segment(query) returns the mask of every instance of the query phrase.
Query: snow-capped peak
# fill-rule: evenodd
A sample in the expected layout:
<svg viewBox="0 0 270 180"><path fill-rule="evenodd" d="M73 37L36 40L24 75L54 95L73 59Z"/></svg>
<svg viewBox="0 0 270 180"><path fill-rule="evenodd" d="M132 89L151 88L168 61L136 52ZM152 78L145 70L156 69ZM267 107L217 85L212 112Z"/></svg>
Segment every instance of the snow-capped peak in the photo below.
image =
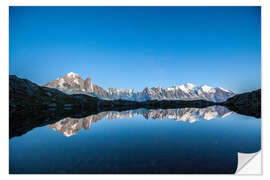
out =
<svg viewBox="0 0 270 180"><path fill-rule="evenodd" d="M171 91L180 89L181 90L187 93L191 90L192 90L196 87L198 87L196 85L189 83L185 84L184 84L176 86L172 86L171 88L167 88L167 90Z"/></svg>
<svg viewBox="0 0 270 180"><path fill-rule="evenodd" d="M73 78L77 76L78 76L80 75L72 72L70 72L68 73L67 74L68 77L73 77Z"/></svg>
<svg viewBox="0 0 270 180"><path fill-rule="evenodd" d="M231 93L231 91L225 89L220 87L217 87L220 89L226 92Z"/></svg>
<svg viewBox="0 0 270 180"><path fill-rule="evenodd" d="M204 84L201 88L203 91L208 93L211 92L215 92L215 89L209 86L205 85Z"/></svg>
<svg viewBox="0 0 270 180"><path fill-rule="evenodd" d="M192 88L196 87L196 85L189 83L187 83L186 86L187 87L190 89L194 89Z"/></svg>
<svg viewBox="0 0 270 180"><path fill-rule="evenodd" d="M178 89L180 89L185 92L188 93L188 90L185 85L181 85L176 87Z"/></svg>

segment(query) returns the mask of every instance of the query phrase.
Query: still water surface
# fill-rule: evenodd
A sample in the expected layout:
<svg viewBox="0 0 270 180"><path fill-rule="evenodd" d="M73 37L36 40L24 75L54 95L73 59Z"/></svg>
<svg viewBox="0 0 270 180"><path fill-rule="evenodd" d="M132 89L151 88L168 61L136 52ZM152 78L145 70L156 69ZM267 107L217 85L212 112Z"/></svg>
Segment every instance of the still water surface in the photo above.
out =
<svg viewBox="0 0 270 180"><path fill-rule="evenodd" d="M104 112L82 118L65 118L53 124L36 128L20 136L14 137L10 139L9 148L9 153L10 173L123 173L215 173L235 173L237 166L237 152L252 153L261 150L261 119L240 115L220 106L214 106L201 109L195 108L147 110L143 109L133 110L121 112Z"/></svg>

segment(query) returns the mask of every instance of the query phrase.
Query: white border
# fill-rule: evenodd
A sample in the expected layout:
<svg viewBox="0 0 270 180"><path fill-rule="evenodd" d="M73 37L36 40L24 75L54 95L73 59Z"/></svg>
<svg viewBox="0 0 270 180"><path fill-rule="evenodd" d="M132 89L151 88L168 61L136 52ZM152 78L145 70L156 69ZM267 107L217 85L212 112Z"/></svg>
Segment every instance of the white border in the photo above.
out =
<svg viewBox="0 0 270 180"><path fill-rule="evenodd" d="M34 179L60 178L71 179L77 178L84 179L103 178L118 179L135 179L142 178L159 179L163 178L178 179L184 177L206 179L214 179L219 178L223 179L234 178L246 179L253 178L265 178L269 179L270 169L269 161L270 153L269 147L270 137L270 131L266 129L270 127L270 118L269 114L270 102L269 94L270 90L269 80L270 76L269 35L270 32L269 19L270 10L267 4L269 0L260 1L258 0L132 0L134 1L128 0L4 0L6 1L1 0L0 19L1 17L0 39L1 47L0 45L1 54L0 52L1 59L0 82L1 86L0 90L1 110L1 137L0 135L2 145L0 149L0 153L1 157L0 166L1 179L7 178ZM189 6L257 6L262 6L262 83L262 121L263 137L262 146L265 153L263 153L263 176L238 176L218 175L218 177L214 175L160 175L107 175L103 176L99 175L64 175L60 177L57 175L41 176L43 175L26 175L22 176L18 175L8 175L8 98L8 31L8 6L14 6L12 5L23 6L35 5L40 6L44 5L48 6L51 5L55 6L59 5L64 6L70 6L74 5L78 6L85 5L99 6L97 5L106 6L112 5L115 6L130 6L134 5L139 6L158 6L162 5L169 6L174 5Z"/></svg>

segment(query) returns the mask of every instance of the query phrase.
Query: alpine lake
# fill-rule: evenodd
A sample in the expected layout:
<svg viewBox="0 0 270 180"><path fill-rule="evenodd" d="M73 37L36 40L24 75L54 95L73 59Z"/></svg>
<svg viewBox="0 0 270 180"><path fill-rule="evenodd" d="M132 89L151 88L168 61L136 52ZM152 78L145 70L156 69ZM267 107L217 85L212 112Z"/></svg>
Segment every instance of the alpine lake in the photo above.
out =
<svg viewBox="0 0 270 180"><path fill-rule="evenodd" d="M13 117L13 121L19 121L23 119L30 119L17 126L10 125L9 154L9 173L14 174L232 174L236 171L238 162L237 153L255 153L261 149L261 119L250 116L240 115L222 106L211 106L204 108L160 109L139 109L124 111L110 111L78 117L55 118L43 116L44 124L32 124L28 122L40 121L39 117L27 114L23 116Z"/></svg>

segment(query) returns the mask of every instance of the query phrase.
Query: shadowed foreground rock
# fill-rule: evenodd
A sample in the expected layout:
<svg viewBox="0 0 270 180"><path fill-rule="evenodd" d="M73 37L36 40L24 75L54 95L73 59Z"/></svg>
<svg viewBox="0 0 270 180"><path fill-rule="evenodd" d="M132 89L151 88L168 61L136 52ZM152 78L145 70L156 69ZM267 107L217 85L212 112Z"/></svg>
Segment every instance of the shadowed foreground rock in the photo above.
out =
<svg viewBox="0 0 270 180"><path fill-rule="evenodd" d="M235 95L234 97L230 98L225 102L223 103L227 108L240 114L248 115L250 116L261 117L261 89L258 89L258 90L246 93Z"/></svg>

